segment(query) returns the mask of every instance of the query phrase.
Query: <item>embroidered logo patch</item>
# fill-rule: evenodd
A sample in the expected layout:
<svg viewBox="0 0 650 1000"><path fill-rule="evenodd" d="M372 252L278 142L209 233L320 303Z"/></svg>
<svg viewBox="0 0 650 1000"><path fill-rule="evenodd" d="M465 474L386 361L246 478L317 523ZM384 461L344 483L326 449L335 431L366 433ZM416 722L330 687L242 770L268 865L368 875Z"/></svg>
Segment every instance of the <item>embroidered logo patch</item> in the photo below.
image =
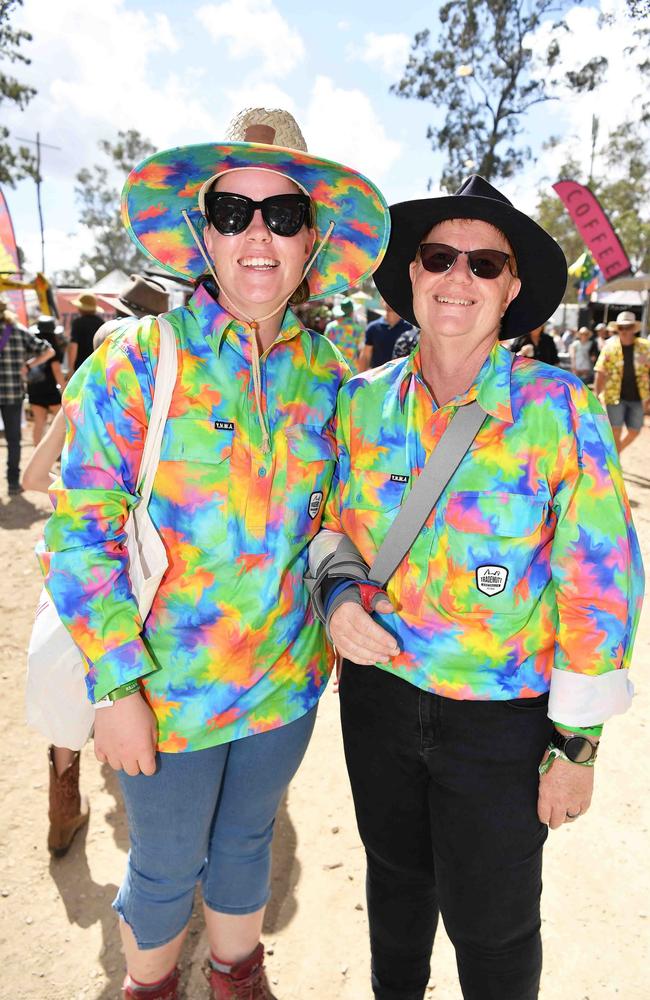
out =
<svg viewBox="0 0 650 1000"><path fill-rule="evenodd" d="M508 569L502 566L496 565L483 565L476 568L476 584L478 589L484 594L489 597L494 596L502 592L505 588L508 577Z"/></svg>
<svg viewBox="0 0 650 1000"><path fill-rule="evenodd" d="M219 420L215 420L214 425L215 430L227 430L231 431L234 430L234 423L230 421Z"/></svg>
<svg viewBox="0 0 650 1000"><path fill-rule="evenodd" d="M310 497L308 507L308 512L311 519L314 519L319 513L323 497L323 491L314 491Z"/></svg>
<svg viewBox="0 0 650 1000"><path fill-rule="evenodd" d="M409 483L409 476L396 474L391 474L390 481L401 483Z"/></svg>

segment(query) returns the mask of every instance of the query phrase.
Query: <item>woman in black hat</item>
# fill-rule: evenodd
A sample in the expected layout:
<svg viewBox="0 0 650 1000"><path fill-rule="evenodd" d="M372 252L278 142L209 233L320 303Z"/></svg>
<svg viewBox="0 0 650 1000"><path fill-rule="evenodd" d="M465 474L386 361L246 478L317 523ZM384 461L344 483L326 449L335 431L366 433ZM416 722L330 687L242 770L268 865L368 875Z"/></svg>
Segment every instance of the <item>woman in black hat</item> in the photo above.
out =
<svg viewBox="0 0 650 1000"><path fill-rule="evenodd" d="M454 944L464 1000L534 1000L538 995L541 966L540 920L541 858L547 830L573 821L589 808L597 746L603 721L630 705L627 670L640 602L643 572L611 433L599 402L574 375L513 354L498 342L538 327L552 314L566 286L566 261L554 240L484 180L475 175L453 196L402 203L391 208L392 238L375 280L381 295L400 315L421 328L419 348L406 358L350 380L338 393L339 488L329 501L321 533L313 543L309 561L318 583L314 599L344 660L340 684L343 737L359 828L365 846L373 989L376 1000L422 1000L429 977L431 952L439 913ZM366 582L370 566L407 494L457 412L476 400L486 419L384 590Z"/></svg>

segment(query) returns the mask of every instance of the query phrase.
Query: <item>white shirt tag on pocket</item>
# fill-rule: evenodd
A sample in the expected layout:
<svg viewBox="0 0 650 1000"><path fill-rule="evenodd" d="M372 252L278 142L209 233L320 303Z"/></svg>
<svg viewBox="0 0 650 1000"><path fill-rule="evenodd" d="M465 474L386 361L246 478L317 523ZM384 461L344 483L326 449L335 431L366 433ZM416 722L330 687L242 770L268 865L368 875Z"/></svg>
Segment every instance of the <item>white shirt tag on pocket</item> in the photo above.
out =
<svg viewBox="0 0 650 1000"><path fill-rule="evenodd" d="M314 491L310 497L308 507L308 512L311 519L314 519L319 513L323 497L323 491Z"/></svg>
<svg viewBox="0 0 650 1000"><path fill-rule="evenodd" d="M508 569L502 566L496 565L483 565L476 568L476 584L478 589L487 596L494 596L502 592L505 588L508 577Z"/></svg>

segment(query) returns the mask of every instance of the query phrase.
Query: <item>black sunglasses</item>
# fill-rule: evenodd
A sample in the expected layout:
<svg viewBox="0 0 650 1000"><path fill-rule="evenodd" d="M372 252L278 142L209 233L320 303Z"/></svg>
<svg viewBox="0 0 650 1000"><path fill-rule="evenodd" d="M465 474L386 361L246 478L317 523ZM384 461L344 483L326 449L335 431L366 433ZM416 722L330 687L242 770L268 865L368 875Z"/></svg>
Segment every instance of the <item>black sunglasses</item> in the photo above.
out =
<svg viewBox="0 0 650 1000"><path fill-rule="evenodd" d="M441 273L451 270L460 255L467 254L471 272L479 278L488 279L495 279L501 274L511 255L504 252L492 249L480 249L468 251L462 251L442 243L422 243L419 248L422 265L426 271L437 273Z"/></svg>
<svg viewBox="0 0 650 1000"><path fill-rule="evenodd" d="M224 191L210 191L205 196L205 213L209 222L223 235L235 235L245 230L251 223L256 209L260 209L264 222L271 232L279 236L288 237L295 236L310 217L310 202L308 197L301 193L280 194L271 196L259 201L255 201L244 195L231 193Z"/></svg>

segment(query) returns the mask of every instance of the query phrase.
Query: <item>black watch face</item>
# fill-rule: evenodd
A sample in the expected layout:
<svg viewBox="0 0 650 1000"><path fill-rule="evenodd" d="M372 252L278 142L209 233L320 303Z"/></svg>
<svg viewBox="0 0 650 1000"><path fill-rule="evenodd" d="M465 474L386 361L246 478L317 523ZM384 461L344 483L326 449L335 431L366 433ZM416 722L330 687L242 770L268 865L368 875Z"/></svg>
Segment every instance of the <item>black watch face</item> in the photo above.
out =
<svg viewBox="0 0 650 1000"><path fill-rule="evenodd" d="M571 762L582 763L589 761L593 754L593 747L589 740L579 736L575 736L567 739L564 749L564 752Z"/></svg>

